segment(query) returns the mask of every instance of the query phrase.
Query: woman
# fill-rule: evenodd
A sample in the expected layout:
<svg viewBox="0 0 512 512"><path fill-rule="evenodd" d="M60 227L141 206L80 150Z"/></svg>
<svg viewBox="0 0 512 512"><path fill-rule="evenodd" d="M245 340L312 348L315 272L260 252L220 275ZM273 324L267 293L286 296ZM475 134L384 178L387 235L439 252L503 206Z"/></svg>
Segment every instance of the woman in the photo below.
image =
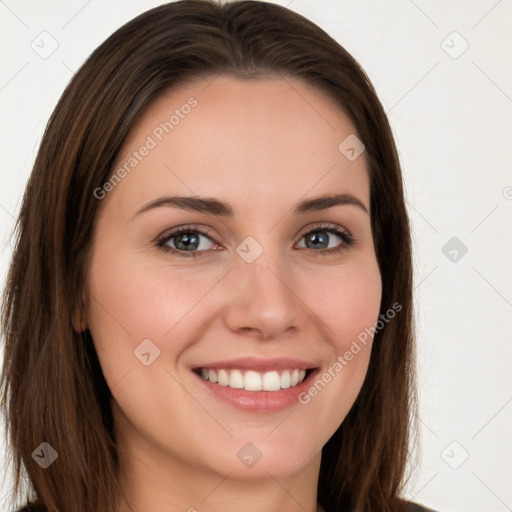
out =
<svg viewBox="0 0 512 512"><path fill-rule="evenodd" d="M19 220L19 234L6 289L3 323L6 338L2 385L18 490L21 467L26 468L31 485L26 511L113 512L172 510L403 511L425 509L401 499L414 408L411 249L399 161L387 118L370 82L355 60L319 27L285 8L261 2L233 2L223 5L201 0L189 0L153 8L120 28L92 54L67 87L47 127L27 188Z"/></svg>

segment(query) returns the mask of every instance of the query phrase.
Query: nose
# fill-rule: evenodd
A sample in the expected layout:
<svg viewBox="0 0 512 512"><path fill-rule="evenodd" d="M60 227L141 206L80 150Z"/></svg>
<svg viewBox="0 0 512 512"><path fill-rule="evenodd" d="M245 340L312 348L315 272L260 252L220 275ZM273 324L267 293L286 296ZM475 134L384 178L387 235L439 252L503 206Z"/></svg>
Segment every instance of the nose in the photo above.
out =
<svg viewBox="0 0 512 512"><path fill-rule="evenodd" d="M304 318L304 304L297 295L291 275L285 264L279 260L279 255L272 256L264 252L256 261L249 263L236 256L233 270L230 273L230 283L226 283L231 291L224 313L224 319L227 326L234 332L251 335L265 339L274 339L298 327L298 321L300 317Z"/></svg>

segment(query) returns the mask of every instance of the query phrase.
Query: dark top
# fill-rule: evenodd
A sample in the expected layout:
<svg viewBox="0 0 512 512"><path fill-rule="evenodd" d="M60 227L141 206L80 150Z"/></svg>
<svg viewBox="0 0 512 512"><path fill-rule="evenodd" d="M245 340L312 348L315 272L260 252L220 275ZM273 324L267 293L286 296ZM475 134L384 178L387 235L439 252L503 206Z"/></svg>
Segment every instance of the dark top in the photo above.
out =
<svg viewBox="0 0 512 512"><path fill-rule="evenodd" d="M414 503L410 502L412 503L409 503L409 508L407 512L436 512L431 509L425 507L421 505ZM27 507L29 506L25 506L17 511L18 512L34 512L33 508L31 509Z"/></svg>
<svg viewBox="0 0 512 512"><path fill-rule="evenodd" d="M412 512L436 512L431 509L418 504L412 503L408 504L410 505L409 511Z"/></svg>

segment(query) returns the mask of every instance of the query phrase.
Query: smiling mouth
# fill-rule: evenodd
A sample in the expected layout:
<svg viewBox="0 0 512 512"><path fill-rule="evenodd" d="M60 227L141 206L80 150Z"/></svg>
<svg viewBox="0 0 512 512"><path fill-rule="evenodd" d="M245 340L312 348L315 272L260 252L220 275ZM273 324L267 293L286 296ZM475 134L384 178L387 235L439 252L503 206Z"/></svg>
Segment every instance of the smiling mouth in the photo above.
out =
<svg viewBox="0 0 512 512"><path fill-rule="evenodd" d="M289 369L280 371L276 370L265 372L237 369L217 369L199 368L194 371L205 380L218 385L235 389L243 389L247 391L278 391L285 389L292 388L302 383L314 369Z"/></svg>

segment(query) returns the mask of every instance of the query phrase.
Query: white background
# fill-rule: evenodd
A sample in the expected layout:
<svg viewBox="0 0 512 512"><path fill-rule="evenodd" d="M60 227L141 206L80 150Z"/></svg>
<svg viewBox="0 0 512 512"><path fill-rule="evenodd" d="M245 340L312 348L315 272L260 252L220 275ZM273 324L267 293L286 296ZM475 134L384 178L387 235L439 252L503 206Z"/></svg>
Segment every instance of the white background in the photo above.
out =
<svg viewBox="0 0 512 512"><path fill-rule="evenodd" d="M512 0L443 1L439 0L335 0L285 0L278 2L308 17L332 35L360 62L374 84L388 115L396 138L404 173L409 212L413 223L421 401L420 413L422 461L408 487L408 497L443 512L503 512L512 510L512 339L512 122ZM0 0L0 35L2 52L0 58L0 176L0 274L2 287L12 249L9 237L45 125L63 89L89 53L122 24L143 11L163 2L144 0L119 2L94 0L49 1ZM43 30L59 43L56 51L44 60L31 47L32 42L40 45ZM454 236L467 247L467 253L448 247L443 254L442 248ZM11 485L10 474L0 485L0 511ZM468 49L459 55L467 41Z"/></svg>

